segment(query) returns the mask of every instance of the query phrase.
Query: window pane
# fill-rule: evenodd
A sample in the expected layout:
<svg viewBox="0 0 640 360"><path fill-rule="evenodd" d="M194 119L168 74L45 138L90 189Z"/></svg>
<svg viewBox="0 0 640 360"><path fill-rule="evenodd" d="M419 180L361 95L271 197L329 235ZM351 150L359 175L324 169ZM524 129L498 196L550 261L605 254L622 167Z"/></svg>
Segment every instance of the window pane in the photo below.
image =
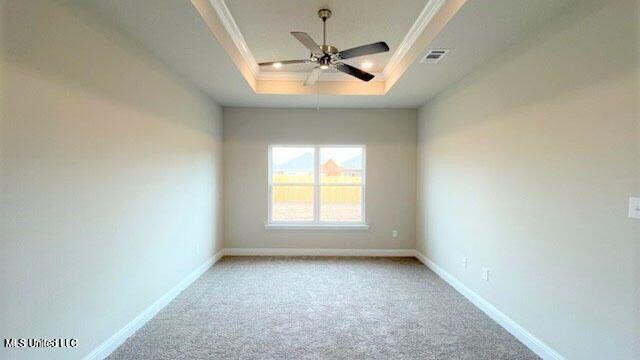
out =
<svg viewBox="0 0 640 360"><path fill-rule="evenodd" d="M321 179L321 183L336 183L359 184L362 182L363 164L363 149L360 147L324 147L320 149Z"/></svg>
<svg viewBox="0 0 640 360"><path fill-rule="evenodd" d="M313 213L314 204L313 200L314 194L313 186L272 186L272 220L281 222L292 221L290 222L301 221L313 221L314 216Z"/></svg>
<svg viewBox="0 0 640 360"><path fill-rule="evenodd" d="M320 221L345 222L357 222L362 221L361 207L362 195L360 186L321 186L320 193Z"/></svg>
<svg viewBox="0 0 640 360"><path fill-rule="evenodd" d="M314 147L272 147L272 181L274 184L279 183L308 183L312 184L314 181Z"/></svg>

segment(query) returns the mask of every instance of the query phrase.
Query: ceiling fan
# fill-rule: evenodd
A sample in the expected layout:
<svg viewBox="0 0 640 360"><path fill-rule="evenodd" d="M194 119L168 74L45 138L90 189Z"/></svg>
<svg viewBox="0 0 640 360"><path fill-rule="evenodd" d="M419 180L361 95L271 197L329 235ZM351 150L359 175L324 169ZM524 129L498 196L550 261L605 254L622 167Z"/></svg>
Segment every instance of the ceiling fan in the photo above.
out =
<svg viewBox="0 0 640 360"><path fill-rule="evenodd" d="M305 86L313 86L318 80L322 71L331 68L355 77L363 81L369 81L374 78L374 75L350 65L343 63L342 60L389 51L388 45L383 41L339 51L336 47L326 44L326 20L330 18L332 14L331 10L327 9L319 9L318 14L323 23L323 40L322 45L318 45L306 32L290 32L293 36L312 52L309 59L287 60L259 63L259 66L273 66L279 69L282 65L311 63L315 65L311 72L304 83Z"/></svg>

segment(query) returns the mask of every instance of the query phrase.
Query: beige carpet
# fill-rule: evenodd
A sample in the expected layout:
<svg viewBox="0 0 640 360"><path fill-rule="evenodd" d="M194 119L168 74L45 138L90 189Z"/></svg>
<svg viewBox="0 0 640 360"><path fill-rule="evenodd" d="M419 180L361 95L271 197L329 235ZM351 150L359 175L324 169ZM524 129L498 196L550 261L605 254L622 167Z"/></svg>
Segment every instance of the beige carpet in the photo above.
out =
<svg viewBox="0 0 640 360"><path fill-rule="evenodd" d="M537 359L534 354L427 268L414 258L239 257L225 257L186 290L112 354L109 359L475 359Z"/></svg>

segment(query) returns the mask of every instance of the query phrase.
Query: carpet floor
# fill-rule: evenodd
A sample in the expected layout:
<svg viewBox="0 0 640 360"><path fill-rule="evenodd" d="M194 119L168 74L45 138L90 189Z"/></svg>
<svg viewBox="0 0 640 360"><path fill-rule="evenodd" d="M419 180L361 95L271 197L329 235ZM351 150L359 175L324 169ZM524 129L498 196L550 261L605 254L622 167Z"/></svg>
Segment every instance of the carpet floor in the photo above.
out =
<svg viewBox="0 0 640 360"><path fill-rule="evenodd" d="M117 349L108 359L474 359L537 359L536 355L416 259L408 258L264 257L225 257L202 276Z"/></svg>

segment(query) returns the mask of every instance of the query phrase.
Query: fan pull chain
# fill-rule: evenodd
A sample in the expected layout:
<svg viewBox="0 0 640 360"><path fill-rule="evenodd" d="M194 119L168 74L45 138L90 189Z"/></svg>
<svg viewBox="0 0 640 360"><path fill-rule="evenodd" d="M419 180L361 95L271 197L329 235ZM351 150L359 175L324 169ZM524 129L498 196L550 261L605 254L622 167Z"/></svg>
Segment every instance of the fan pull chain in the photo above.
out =
<svg viewBox="0 0 640 360"><path fill-rule="evenodd" d="M318 76L318 80L316 84L316 110L319 111L320 109L320 79L322 74L321 72Z"/></svg>

